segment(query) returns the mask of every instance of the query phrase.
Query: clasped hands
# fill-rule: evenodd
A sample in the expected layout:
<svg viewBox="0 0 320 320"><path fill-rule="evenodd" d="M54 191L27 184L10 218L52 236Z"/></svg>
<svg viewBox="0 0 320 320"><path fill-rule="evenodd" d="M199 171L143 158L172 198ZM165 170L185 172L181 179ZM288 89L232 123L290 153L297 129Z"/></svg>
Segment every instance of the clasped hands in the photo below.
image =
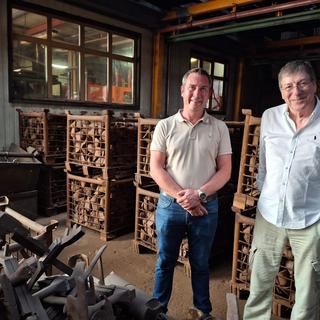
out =
<svg viewBox="0 0 320 320"><path fill-rule="evenodd" d="M200 216L207 215L208 213L206 209L200 201L198 191L194 189L186 189L179 191L177 194L176 202L179 204L187 211L193 216Z"/></svg>

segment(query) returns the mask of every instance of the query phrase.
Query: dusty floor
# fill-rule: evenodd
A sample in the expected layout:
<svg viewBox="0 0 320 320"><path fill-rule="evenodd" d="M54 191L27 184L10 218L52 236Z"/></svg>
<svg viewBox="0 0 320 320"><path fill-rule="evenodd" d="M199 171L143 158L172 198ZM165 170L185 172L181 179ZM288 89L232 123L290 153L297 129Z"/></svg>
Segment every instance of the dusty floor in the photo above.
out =
<svg viewBox="0 0 320 320"><path fill-rule="evenodd" d="M153 286L153 274L156 258L156 254L146 250L140 250L147 252L138 254L134 248L133 242L134 236L132 232L107 242L107 248L103 256L104 273L106 275L113 271L123 279L143 290L148 294L151 294ZM226 319L226 313L227 309L226 300L226 293L229 292L229 283L231 278L232 256L231 252L225 252L213 258L211 270L210 285L211 300L214 308L213 314L220 319ZM169 306L169 310L168 314L171 320L185 320L187 312L192 303L192 299L190 279L187 277L182 264L178 264L175 271L173 294ZM85 229L86 234L77 243L72 245L64 250L61 255L60 259L67 262L67 257L78 253L82 253L88 255L89 259L92 259L96 250L100 248L105 242L101 241L97 233L91 230ZM51 218L59 220L59 228L55 232L55 237L60 237L65 230L65 213L48 218L43 218L36 220L45 226ZM240 313L242 312L245 301L239 301Z"/></svg>

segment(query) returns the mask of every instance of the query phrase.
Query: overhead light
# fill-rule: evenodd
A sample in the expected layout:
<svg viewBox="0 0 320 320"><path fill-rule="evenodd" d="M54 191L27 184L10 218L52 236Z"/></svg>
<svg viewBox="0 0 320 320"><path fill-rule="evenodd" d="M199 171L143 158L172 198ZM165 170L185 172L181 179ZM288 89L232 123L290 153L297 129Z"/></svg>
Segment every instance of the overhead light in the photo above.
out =
<svg viewBox="0 0 320 320"><path fill-rule="evenodd" d="M23 70L20 68L12 70L15 72L21 72Z"/></svg>
<svg viewBox="0 0 320 320"><path fill-rule="evenodd" d="M52 67L59 69L65 69L63 70L68 69L68 66L56 64L52 64Z"/></svg>

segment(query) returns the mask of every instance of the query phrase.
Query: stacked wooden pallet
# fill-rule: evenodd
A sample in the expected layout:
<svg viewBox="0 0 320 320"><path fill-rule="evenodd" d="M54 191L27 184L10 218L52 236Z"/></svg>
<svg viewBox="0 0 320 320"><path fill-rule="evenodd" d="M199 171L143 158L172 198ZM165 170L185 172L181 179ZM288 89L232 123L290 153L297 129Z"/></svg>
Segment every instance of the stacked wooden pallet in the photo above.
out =
<svg viewBox="0 0 320 320"><path fill-rule="evenodd" d="M136 165L137 143L137 118L133 115L126 115L114 116L111 112L101 115L67 115L67 158L66 162L67 178L67 207L69 224L75 223L100 232L101 239L105 240L110 239L120 233L134 227L134 196L135 192L133 182Z"/></svg>
<svg viewBox="0 0 320 320"><path fill-rule="evenodd" d="M234 235L233 263L231 285L231 291L236 294L239 298L248 298L250 287L250 280L249 257L252 241L254 227L257 202L259 198L256 179L258 171L259 161L259 145L260 125L261 119L252 116L250 110L244 110L245 118L245 122L237 190L235 194L232 208L236 215ZM293 270L293 258L289 244L284 251L279 272L276 278L273 293L273 314L280 317L289 317L294 301L295 292Z"/></svg>

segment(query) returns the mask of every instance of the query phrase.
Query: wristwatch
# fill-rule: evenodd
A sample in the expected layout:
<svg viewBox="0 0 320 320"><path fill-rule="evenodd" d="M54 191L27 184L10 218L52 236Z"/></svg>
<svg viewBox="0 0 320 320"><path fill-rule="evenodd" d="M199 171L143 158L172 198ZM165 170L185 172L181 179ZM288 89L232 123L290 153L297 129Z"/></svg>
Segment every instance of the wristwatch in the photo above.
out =
<svg viewBox="0 0 320 320"><path fill-rule="evenodd" d="M200 189L196 190L198 191L199 198L201 202L206 203L207 201L207 195Z"/></svg>

